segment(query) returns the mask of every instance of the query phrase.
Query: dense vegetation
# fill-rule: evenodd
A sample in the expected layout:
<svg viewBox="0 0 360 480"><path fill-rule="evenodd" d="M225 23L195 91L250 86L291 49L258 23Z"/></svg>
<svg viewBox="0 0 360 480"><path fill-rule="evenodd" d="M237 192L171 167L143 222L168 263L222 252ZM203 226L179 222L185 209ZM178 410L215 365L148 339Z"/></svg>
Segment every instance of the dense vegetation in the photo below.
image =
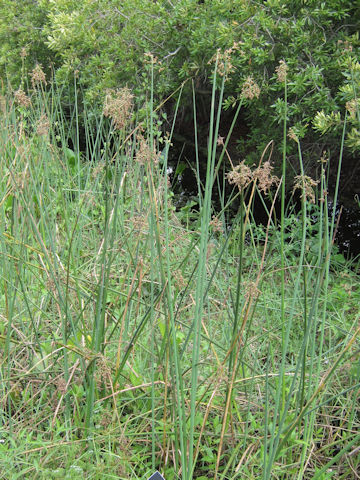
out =
<svg viewBox="0 0 360 480"><path fill-rule="evenodd" d="M360 73L358 36L359 8L354 2L205 1L25 0L18 2L4 0L0 7L0 64L3 91L0 100L0 265L0 478L63 479L147 478L156 468L171 479L352 479L360 469L359 266L356 259L348 263L336 247L337 203L343 161L358 153ZM199 187L193 201L178 209L171 183L180 172L169 169L175 129L181 116L191 119L194 137L194 172ZM230 140L240 118L248 122L248 137L234 149ZM201 145L200 104L208 114L206 149ZM258 225L253 220L255 202L261 205L267 221ZM287 191L298 191L299 206L287 202ZM246 161L239 162L237 152L248 152ZM215 194L219 205L215 211L212 199Z"/></svg>
<svg viewBox="0 0 360 480"><path fill-rule="evenodd" d="M274 81L279 61L285 61L288 69L287 114L289 127L302 140L305 168L312 172L317 168L317 159L327 150L338 153L344 116L348 111L348 123L345 157L351 162L360 145L358 97L360 93L359 41L360 6L352 0L333 0L321 3L317 0L298 1L208 0L185 0L172 2L168 0L94 0L28 0L20 1L4 0L0 9L0 71L5 82L9 80L15 90L19 85L24 66L32 69L36 61L46 69L55 69L57 81L72 85L75 72L86 101L92 106L101 105L104 90L126 85L132 89L140 105L144 104L148 82L149 53L154 63L154 92L158 100L172 94L184 80L193 79L206 104L210 103L213 66L217 48L221 54L219 69L226 77L224 103L229 108L237 102L245 82L251 78L260 88L252 100L246 102L242 120L250 128L245 142L239 137L239 152L254 161L270 139L276 140L275 158L281 157L281 137L278 126L282 121L285 103L281 84ZM188 81L184 92L182 108L186 109L191 103L191 86ZM296 146L288 143L288 156L297 171Z"/></svg>

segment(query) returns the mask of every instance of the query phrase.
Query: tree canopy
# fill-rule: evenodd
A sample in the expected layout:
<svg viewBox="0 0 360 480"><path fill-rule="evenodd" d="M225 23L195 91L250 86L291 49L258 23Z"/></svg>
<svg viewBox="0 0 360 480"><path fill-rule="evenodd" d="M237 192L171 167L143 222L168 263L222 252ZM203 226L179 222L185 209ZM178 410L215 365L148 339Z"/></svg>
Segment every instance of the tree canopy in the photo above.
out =
<svg viewBox="0 0 360 480"><path fill-rule="evenodd" d="M273 138L280 141L278 124L283 120L285 104L283 79L279 78L279 66L286 65L287 113L290 137L302 142L304 152L308 159L318 158L326 148L338 149L345 113L348 121L346 145L349 156L360 150L359 106L360 86L359 41L360 5L352 0L330 0L326 2L315 0L264 1L244 0L42 0L4 0L0 8L0 72L4 85L10 84L15 90L24 80L24 73L37 63L54 72L58 82L72 84L75 71L84 94L84 100L94 105L103 100L106 89L129 86L140 102L144 102L149 80L148 65L152 62L155 75L155 93L160 100L170 94L184 81L191 78L199 91L208 91L212 80L215 55L219 55L219 73L226 76L225 108L231 108L241 97L244 86L251 82L258 87L257 95L243 99L246 106L246 117L250 130L247 141L249 152L260 150Z"/></svg>

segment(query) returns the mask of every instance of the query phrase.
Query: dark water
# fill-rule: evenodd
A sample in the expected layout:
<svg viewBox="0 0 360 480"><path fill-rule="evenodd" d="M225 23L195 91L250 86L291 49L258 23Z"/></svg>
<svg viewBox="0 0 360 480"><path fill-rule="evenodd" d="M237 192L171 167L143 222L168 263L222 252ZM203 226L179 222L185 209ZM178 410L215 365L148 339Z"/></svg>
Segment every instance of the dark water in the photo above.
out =
<svg viewBox="0 0 360 480"><path fill-rule="evenodd" d="M355 257L360 255L360 206L356 207L358 208L345 206L339 203L336 208L335 214L339 221L336 236L336 242L343 254L350 257ZM330 205L329 209L332 214L332 205Z"/></svg>
<svg viewBox="0 0 360 480"><path fill-rule="evenodd" d="M345 205L340 196L335 212L335 218L338 226L336 232L335 242L342 254L348 259L354 259L360 255L360 207L354 199L354 205L348 205L348 200ZM172 187L175 194L175 203L178 210L182 208L197 198L198 187L195 173L192 167L187 164L187 159L182 160L181 158L169 157L169 165L170 177L172 181ZM261 202L255 199L253 213L256 222L266 224L267 220L266 212ZM213 203L214 211L220 211L220 204L217 193L214 188ZM299 198L295 202L293 197L289 195L289 201L293 202L293 208L295 212L299 212L301 208ZM333 203L329 200L329 219L332 215ZM233 205L233 215L237 213L238 204ZM228 187L226 194L230 194L232 188ZM280 203L276 208L279 214L280 208ZM179 170L179 163L183 166ZM180 173L176 174L177 167ZM196 209L196 205L192 208ZM202 171L199 175L202 176Z"/></svg>

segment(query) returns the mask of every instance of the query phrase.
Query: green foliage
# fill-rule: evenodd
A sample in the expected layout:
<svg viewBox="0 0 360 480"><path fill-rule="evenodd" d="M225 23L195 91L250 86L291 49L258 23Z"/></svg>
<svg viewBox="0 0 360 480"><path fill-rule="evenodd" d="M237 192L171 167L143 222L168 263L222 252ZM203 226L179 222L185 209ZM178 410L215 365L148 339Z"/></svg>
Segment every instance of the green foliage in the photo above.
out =
<svg viewBox="0 0 360 480"><path fill-rule="evenodd" d="M360 92L360 63L353 58L347 56L343 62L343 81L339 87L336 96L339 104L345 104L347 116L347 121L350 126L346 136L346 144L352 152L360 151L360 104L359 100ZM322 134L333 131L341 132L343 123L340 112L335 112L325 113L323 109L316 114L313 122L314 128Z"/></svg>
<svg viewBox="0 0 360 480"><path fill-rule="evenodd" d="M43 27L47 20L47 9L42 7L37 1L29 0L14 1L10 0L3 0L0 4L0 76L5 85L8 79L13 87L18 87L24 78L26 72L32 70L37 62L42 63L44 68L48 68L55 63L53 57L45 42L46 40L43 33Z"/></svg>
<svg viewBox="0 0 360 480"><path fill-rule="evenodd" d="M271 42L266 29L286 29L309 4L320 18L316 3L242 2L241 16L236 2L129 2L124 7L120 1L40 1L32 5L48 10L43 32L60 63L56 82L31 86L27 100L21 92L3 97L0 118L0 221L6 228L1 232L0 403L0 469L11 478L146 478L156 467L168 477L206 478L210 472L217 478L322 478L330 468L345 479L358 470L359 416L359 282L332 244L337 219L328 216L324 163L322 169L320 193L304 174L296 182L301 191L301 216L285 212L285 192L282 188L282 213L272 211L267 228L256 227L251 220L253 203L240 187L217 217L212 217L211 197L218 182L216 165L223 88L212 91L206 187L177 213L169 190L167 157L172 138L159 133L160 114L153 113L152 86L159 96L193 74L203 89L212 75L215 86L227 72L226 88L233 86L229 108L245 85L240 75L252 73L254 80L247 79L244 103L250 119L254 108L261 112L266 102L273 107L265 125L276 132L287 113L295 139L306 140L312 115L303 124L301 113L283 97L285 63L279 64L275 53L266 68L281 67L267 83L264 67L271 50L262 52L262 45ZM134 65L127 64L125 52L123 72L109 67L102 85L116 86L127 79L147 102L139 113L128 108L115 125L116 108L109 108L110 119L89 109L89 103L102 96L98 74L92 62L92 42L106 39L113 20L106 8L122 8L123 30L133 33ZM356 86L357 65L341 73L331 95L348 104L348 115L356 130ZM162 31L165 39L155 47L166 53L171 31L183 48L160 63L152 56L138 57ZM320 117L325 135L335 135L344 118L342 109L326 111ZM305 101L312 81L316 81L314 93L322 89L322 70L313 65L306 71L309 84L300 90L299 101ZM214 75L206 57L214 54L206 33L224 49ZM288 64L288 95L294 95L296 66ZM240 208L230 226L227 221L232 200L240 197ZM259 177L242 175L254 184L255 195L263 195ZM243 43L223 53L239 36L240 17L243 21ZM86 139L86 151L79 153L80 119ZM175 74L191 53L193 61L178 79ZM321 6L330 19L330 31L344 13L337 17ZM254 60L244 59L241 48L255 49ZM134 125L134 117L151 126L146 132ZM190 19L201 33L190 51L197 30L187 29ZM246 28L259 36L262 41L250 43ZM229 62L243 64L243 70L231 70ZM303 171L300 143L296 141L300 166ZM142 30L135 14L144 13ZM285 141L282 145L284 166L287 162ZM334 8L342 2L327 3Z"/></svg>
<svg viewBox="0 0 360 480"><path fill-rule="evenodd" d="M226 72L225 101L229 106L240 96L244 82L251 75L261 89L259 97L247 102L247 121L251 126L248 142L242 153L260 152L272 137L282 149L277 127L282 118L283 82L277 80L276 70L281 60L287 64L288 109L288 126L302 131L304 155L314 158L322 153L316 145L317 134L323 135L321 149L327 144L333 147L339 143L339 115L344 116L345 104L358 99L359 82L356 64L360 51L358 28L360 17L360 9L356 2L349 0L336 0L320 3L315 0L301 2L272 0L261 2L245 0L239 2L211 0L160 1L118 0L39 0L35 2L27 0L19 2L4 1L1 8L0 35L2 41L0 67L6 70L14 82L18 81L22 63L18 56L23 46L32 53L25 61L29 68L34 60L48 65L49 50L55 62L57 80L72 84L74 71L78 75L86 100L93 104L103 99L105 89L127 85L133 89L140 103L145 99L148 88L148 65L152 62L154 71L154 92L159 99L170 94L184 81L194 77L197 90L210 94L209 87L216 51L220 51L219 72ZM347 145L351 151L359 150L359 113L352 120L352 128L348 135ZM289 146L289 153L297 147Z"/></svg>

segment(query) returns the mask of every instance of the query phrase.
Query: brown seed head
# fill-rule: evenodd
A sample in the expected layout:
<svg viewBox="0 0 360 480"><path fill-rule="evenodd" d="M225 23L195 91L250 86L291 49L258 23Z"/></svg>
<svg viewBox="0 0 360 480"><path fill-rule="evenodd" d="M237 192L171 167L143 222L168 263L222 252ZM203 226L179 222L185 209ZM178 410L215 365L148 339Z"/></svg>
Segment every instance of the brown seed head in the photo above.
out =
<svg viewBox="0 0 360 480"><path fill-rule="evenodd" d="M21 88L14 92L14 99L16 104L27 108L28 107L31 105L31 99L26 95L24 91Z"/></svg>
<svg viewBox="0 0 360 480"><path fill-rule="evenodd" d="M145 165L153 161L156 165L158 161L159 154L157 154L154 147L151 149L148 143L145 139L142 134L137 135L137 140L138 144L135 159L138 162L142 165Z"/></svg>
<svg viewBox="0 0 360 480"><path fill-rule="evenodd" d="M243 161L238 165L231 171L226 174L229 183L237 185L240 190L242 190L250 184L253 179L252 173L250 168Z"/></svg>
<svg viewBox="0 0 360 480"><path fill-rule="evenodd" d="M260 88L256 82L255 82L251 76L249 76L245 81L242 88L242 94L244 98L249 99L258 98L261 92Z"/></svg>
<svg viewBox="0 0 360 480"><path fill-rule="evenodd" d="M212 227L214 232L223 233L223 225L221 221L218 217L214 216L213 216L211 221L210 224Z"/></svg>
<svg viewBox="0 0 360 480"><path fill-rule="evenodd" d="M20 54L21 59L22 58L26 58L28 56L28 52L26 48L27 47L22 47Z"/></svg>
<svg viewBox="0 0 360 480"><path fill-rule="evenodd" d="M314 188L318 185L319 181L314 181L311 177L304 175L300 175L295 177L295 183L292 191L299 190L297 189L302 190L301 197L302 198L304 198L312 203L315 203L315 195Z"/></svg>
<svg viewBox="0 0 360 480"><path fill-rule="evenodd" d="M67 390L66 385L67 385L65 379L62 377L58 377L60 378L57 378L55 382L54 382L56 386L57 391L62 395L64 395L65 394Z"/></svg>
<svg viewBox="0 0 360 480"><path fill-rule="evenodd" d="M266 195L272 185L276 185L280 182L279 177L272 175L273 168L268 160L262 166L257 168L253 173L253 177L257 180L259 189Z"/></svg>
<svg viewBox="0 0 360 480"><path fill-rule="evenodd" d="M162 62L159 62L157 57L152 54L151 52L145 52L144 55L145 59L145 63L153 64L160 63Z"/></svg>
<svg viewBox="0 0 360 480"><path fill-rule="evenodd" d="M47 85L46 78L44 71L42 70L42 66L38 63L35 68L33 70L31 74L31 80L32 86L34 89L38 86L44 85L45 86Z"/></svg>
<svg viewBox="0 0 360 480"><path fill-rule="evenodd" d="M288 135L289 139L290 139L296 142L297 144L299 141L299 139L293 127L290 127L288 133Z"/></svg>
<svg viewBox="0 0 360 480"><path fill-rule="evenodd" d="M324 164L322 165L326 165L327 164L329 159L329 155L327 151L324 150L321 157L320 158L319 163Z"/></svg>
<svg viewBox="0 0 360 480"><path fill-rule="evenodd" d="M117 91L112 90L108 90L106 95L103 109L103 113L105 117L111 118L114 124L115 128L120 130L124 128L128 122L130 118L133 105L133 96L128 88L125 87Z"/></svg>
<svg viewBox="0 0 360 480"><path fill-rule="evenodd" d="M245 286L245 296L247 300L248 301L251 297L251 299L256 300L257 298L261 293L262 292L258 289L257 284L256 282L247 282Z"/></svg>
<svg viewBox="0 0 360 480"><path fill-rule="evenodd" d="M277 76L279 82L285 82L287 75L288 67L285 61L281 60L280 60L279 64L275 69Z"/></svg>
<svg viewBox="0 0 360 480"><path fill-rule="evenodd" d="M229 78L231 73L235 71L235 67L232 63L232 55L235 51L239 51L242 53L240 48L241 42L234 42L232 46L228 49L226 49L223 53L219 48L207 64L217 63L217 72L220 76L224 76L226 80Z"/></svg>
<svg viewBox="0 0 360 480"><path fill-rule="evenodd" d="M49 132L50 124L50 122L46 114L42 114L37 123L36 133L41 136L47 136Z"/></svg>
<svg viewBox="0 0 360 480"><path fill-rule="evenodd" d="M346 108L349 113L350 117L350 118L355 119L359 106L358 100L354 99L349 100L351 101L346 102Z"/></svg>
<svg viewBox="0 0 360 480"><path fill-rule="evenodd" d="M0 112L4 114L6 113L6 100L5 96L1 95L0 96Z"/></svg>
<svg viewBox="0 0 360 480"><path fill-rule="evenodd" d="M219 135L217 139L217 146L224 146L224 137L223 137Z"/></svg>

